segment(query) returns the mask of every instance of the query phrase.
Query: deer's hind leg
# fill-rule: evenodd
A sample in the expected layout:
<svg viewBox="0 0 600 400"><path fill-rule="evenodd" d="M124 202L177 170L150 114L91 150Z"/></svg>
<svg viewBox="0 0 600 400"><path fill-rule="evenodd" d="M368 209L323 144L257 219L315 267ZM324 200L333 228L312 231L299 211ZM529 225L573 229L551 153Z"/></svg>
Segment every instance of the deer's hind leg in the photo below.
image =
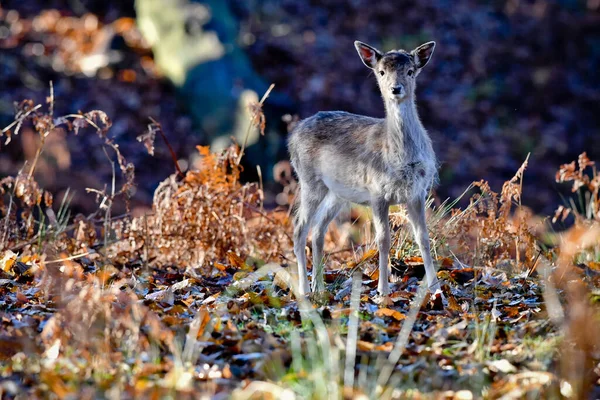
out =
<svg viewBox="0 0 600 400"><path fill-rule="evenodd" d="M344 204L342 200L337 197L334 193L329 191L320 204L315 216L312 233L313 267L313 273L312 288L313 292L320 292L325 289L323 275L324 266L323 253L324 241L328 226L339 212Z"/></svg>
<svg viewBox="0 0 600 400"><path fill-rule="evenodd" d="M423 259L426 272L426 277L430 291L434 293L441 290L440 283L437 277L436 272L431 255L429 234L426 223L425 210L425 196L421 196L407 204L408 216L413 229L414 236L417 243Z"/></svg>
<svg viewBox="0 0 600 400"><path fill-rule="evenodd" d="M294 219L294 232L293 236L294 246L294 252L297 259L299 283L298 290L300 295L304 295L310 292L307 268L307 259L305 250L307 237L315 215L328 190L322 182L316 182L310 185L304 181L300 181L300 189L296 199Z"/></svg>

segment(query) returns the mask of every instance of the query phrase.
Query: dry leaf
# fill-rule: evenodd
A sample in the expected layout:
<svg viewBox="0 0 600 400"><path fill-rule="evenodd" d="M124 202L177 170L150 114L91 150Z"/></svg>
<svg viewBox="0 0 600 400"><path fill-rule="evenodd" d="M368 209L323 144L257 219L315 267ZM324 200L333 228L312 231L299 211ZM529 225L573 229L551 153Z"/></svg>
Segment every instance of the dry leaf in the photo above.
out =
<svg viewBox="0 0 600 400"><path fill-rule="evenodd" d="M373 343L361 340L358 340L357 343L357 349L361 351L365 351L369 352L374 350L376 347L377 346Z"/></svg>
<svg viewBox="0 0 600 400"><path fill-rule="evenodd" d="M376 316L382 317L386 316L387 317L391 317L398 321L400 321L406 318L406 316L398 311L392 309L386 308L379 308L375 313Z"/></svg>

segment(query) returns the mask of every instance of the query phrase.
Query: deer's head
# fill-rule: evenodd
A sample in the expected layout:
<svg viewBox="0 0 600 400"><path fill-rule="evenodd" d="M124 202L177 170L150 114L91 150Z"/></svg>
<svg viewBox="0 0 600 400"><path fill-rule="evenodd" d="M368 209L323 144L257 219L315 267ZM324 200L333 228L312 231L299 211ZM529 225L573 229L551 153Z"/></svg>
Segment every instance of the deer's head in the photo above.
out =
<svg viewBox="0 0 600 400"><path fill-rule="evenodd" d="M363 63L374 71L379 86L382 94L385 100L400 103L409 98L413 98L416 86L415 81L421 70L429 61L433 53L435 46L435 42L431 41L421 45L409 52L402 50L393 50L386 53L382 53L375 48L359 41L355 41L355 46Z"/></svg>

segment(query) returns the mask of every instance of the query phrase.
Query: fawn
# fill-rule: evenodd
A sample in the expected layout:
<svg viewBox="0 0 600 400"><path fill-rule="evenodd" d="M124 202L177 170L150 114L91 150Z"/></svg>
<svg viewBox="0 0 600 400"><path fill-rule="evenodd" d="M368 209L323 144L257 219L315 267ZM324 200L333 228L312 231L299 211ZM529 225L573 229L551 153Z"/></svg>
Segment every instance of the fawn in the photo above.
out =
<svg viewBox="0 0 600 400"><path fill-rule="evenodd" d="M410 222L424 262L429 289L433 292L440 292L440 286L432 260L425 216L425 203L428 190L437 178L437 164L430 137L420 121L415 104L416 78L433 54L436 42L428 42L411 51L395 50L385 53L356 40L355 47L363 63L374 71L384 102L386 118L380 119L338 111L318 113L301 121L289 136L288 145L292 164L299 179L299 192L296 198L294 221L294 252L297 258L299 277L299 292L303 295L310 292L305 248L308 231L312 225L313 272L312 291L324 291L323 268L323 255L324 237L329 224L345 204L351 202L371 205L379 254L379 270L378 293L383 296L389 295L389 278L388 261L390 246L389 205L406 204Z"/></svg>

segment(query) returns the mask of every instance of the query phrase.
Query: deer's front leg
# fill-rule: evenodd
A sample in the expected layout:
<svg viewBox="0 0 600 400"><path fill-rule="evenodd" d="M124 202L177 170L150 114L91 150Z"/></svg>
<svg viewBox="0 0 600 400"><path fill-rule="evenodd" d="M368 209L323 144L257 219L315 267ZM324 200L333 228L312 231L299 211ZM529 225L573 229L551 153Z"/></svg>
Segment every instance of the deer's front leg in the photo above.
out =
<svg viewBox="0 0 600 400"><path fill-rule="evenodd" d="M385 296L389 294L389 271L388 267L390 244L391 246L389 220L389 202L382 198L374 198L371 203L373 214L374 224L379 254L379 268L378 291L380 295Z"/></svg>
<svg viewBox="0 0 600 400"><path fill-rule="evenodd" d="M440 284L437 278L436 271L433 265L430 249L430 242L428 230L426 225L425 210L425 196L422 196L417 199L407 204L409 219L413 229L414 236L422 256L424 263L429 290L433 293L441 290Z"/></svg>

